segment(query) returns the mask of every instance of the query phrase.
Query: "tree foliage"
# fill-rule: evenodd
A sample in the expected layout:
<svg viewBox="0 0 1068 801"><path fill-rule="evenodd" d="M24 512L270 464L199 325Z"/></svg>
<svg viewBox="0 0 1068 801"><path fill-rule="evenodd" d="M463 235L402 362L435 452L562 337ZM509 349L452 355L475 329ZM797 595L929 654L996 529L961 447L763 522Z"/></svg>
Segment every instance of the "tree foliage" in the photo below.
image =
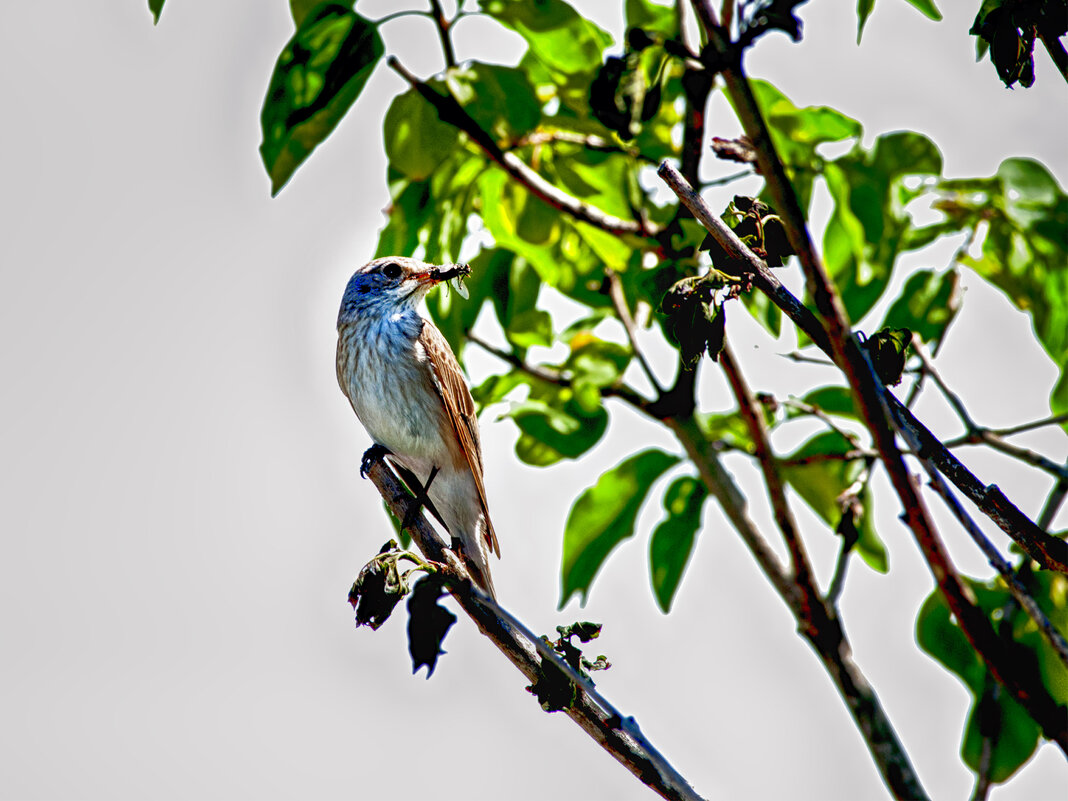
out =
<svg viewBox="0 0 1068 801"><path fill-rule="evenodd" d="M787 402L751 396L730 353L726 308L742 306L775 337L783 330L783 304L754 283L749 257L773 267L794 265L800 234L788 208L776 208L776 177L756 165L779 163L803 215L821 186L833 202L819 254L846 318L873 332L865 351L882 384L897 384L907 364L915 365L914 388L931 372L928 360L910 356L909 346L938 348L960 307L960 274L966 268L990 282L1030 316L1036 336L1061 375L1049 405L1063 427L1068 409L1068 197L1046 168L1030 159L1008 158L992 176L947 180L939 147L924 134L906 131L879 135L866 147L861 123L834 108L796 105L773 85L744 76L743 51L771 29L801 36L795 2L743 3L733 29L705 19L699 44L680 22L679 4L625 0L626 38L619 42L563 1L478 0L447 20L436 1L426 15L439 26L447 68L423 79L406 72L403 52L385 54L378 22L361 16L351 2L291 1L295 33L281 50L263 105L261 155L275 194L345 117L374 70L392 67L410 83L393 101L382 122L392 203L375 252L472 263L468 301L440 292L428 304L437 325L461 356L478 313L487 305L507 344L499 372L472 389L481 408L503 404L518 428L516 458L537 467L580 458L606 435L613 397L662 422L678 437L686 458L657 449L640 449L578 493L563 533L560 603L589 593L616 546L635 534L641 509L657 502L664 511L649 540L649 573L657 604L667 613L683 580L709 498L730 511L737 491L713 454L724 449L753 456L766 471L779 525L791 546L796 585L798 621L822 636L836 628L833 592L822 602L805 583L805 561L780 484L790 487L843 543L837 583L854 553L874 571L885 572L893 556L872 525L870 472L883 453L877 437L858 424L873 412L855 384L841 379ZM965 764L994 783L1007 780L1051 731L1029 710L953 613L943 587L918 610L919 645L962 679L975 699L962 741ZM1060 710L1068 701L1068 670L1058 649L1019 601L1019 591L1033 599L1063 637L1068 622L1065 577L1018 558L1019 588L1006 579L966 580L966 595L1023 669L1022 683L1043 689ZM759 197L732 196L729 188L711 190L743 251L733 250L677 202L664 203L655 170L666 159L695 187L710 138L702 114L715 91L724 91L744 124L756 114L768 125L771 140L711 140L713 153L769 180ZM1063 35L1063 3L985 0L973 28L1006 84L1032 84L1034 41ZM453 59L448 30L469 14L482 14L522 38L526 48L514 67ZM721 355L738 396L738 410L714 413L695 408L693 373ZM894 298L886 296L901 257L949 236L960 245L951 264L910 273ZM787 455L768 453L767 434L800 418L821 420L824 428ZM640 337L663 336L680 354L676 365L648 365L638 344ZM580 320L561 326L551 313L553 294L582 307ZM857 5L858 40L874 7L872 0ZM931 0L907 0L931 20L942 16ZM560 358L533 363L531 349L552 347ZM642 372L654 395L635 392L630 379ZM440 641L415 661L433 670ZM917 222L918 211L937 211L936 222ZM819 344L800 332L807 353ZM163 1L149 3L157 20ZM657 378L674 371L670 387Z"/></svg>

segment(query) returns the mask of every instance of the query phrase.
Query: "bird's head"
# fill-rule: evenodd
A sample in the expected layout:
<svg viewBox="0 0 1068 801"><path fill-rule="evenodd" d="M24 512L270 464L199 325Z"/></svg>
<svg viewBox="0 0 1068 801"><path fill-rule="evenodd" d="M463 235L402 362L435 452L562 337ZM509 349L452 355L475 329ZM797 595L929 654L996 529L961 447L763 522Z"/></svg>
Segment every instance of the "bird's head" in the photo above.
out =
<svg viewBox="0 0 1068 801"><path fill-rule="evenodd" d="M409 309L413 310L426 293L437 284L453 278L467 276L471 268L466 264L433 265L408 257L383 257L369 262L358 269L350 279L344 293L339 313L338 324L354 321L359 316L372 313L393 314Z"/></svg>

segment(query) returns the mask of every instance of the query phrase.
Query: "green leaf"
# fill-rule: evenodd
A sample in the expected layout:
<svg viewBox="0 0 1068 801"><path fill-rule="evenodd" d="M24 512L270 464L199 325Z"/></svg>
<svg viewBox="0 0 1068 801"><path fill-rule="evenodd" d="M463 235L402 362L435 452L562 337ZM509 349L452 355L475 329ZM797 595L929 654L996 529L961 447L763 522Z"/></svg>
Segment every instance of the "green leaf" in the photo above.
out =
<svg viewBox="0 0 1068 801"><path fill-rule="evenodd" d="M857 7L858 26L857 33L857 44L859 45L861 41L864 28L868 19L873 11L875 0L857 0Z"/></svg>
<svg viewBox="0 0 1068 801"><path fill-rule="evenodd" d="M905 0L911 5L931 20L938 21L942 20L943 16L936 6L933 0Z"/></svg>
<svg viewBox="0 0 1068 801"><path fill-rule="evenodd" d="M859 420L860 416L856 408L852 393L849 389L839 386L824 386L808 392L802 399L803 402L816 407L829 414L833 414ZM788 409L788 416L793 417L799 416L803 413Z"/></svg>
<svg viewBox="0 0 1068 801"><path fill-rule="evenodd" d="M928 138L910 131L879 136L870 152L857 148L825 166L824 176L835 206L824 234L824 256L827 269L840 289L849 319L858 322L876 303L888 284L893 267L900 252L913 244L906 239L913 227L912 218L905 210L906 205L926 189L910 189L904 179L914 175L939 175L942 167L941 153Z"/></svg>
<svg viewBox="0 0 1068 801"><path fill-rule="evenodd" d="M781 470L782 476L816 513L832 527L836 527L843 515L838 499L854 482L864 467L860 459L822 458L840 456L853 450L854 446L837 431L826 431L811 438L785 459L789 461L808 460L805 464L783 464ZM856 547L857 552L872 569L884 573L888 568L888 556L885 546L874 529L872 521L870 493L866 487L859 497L865 511L857 528L859 537Z"/></svg>
<svg viewBox="0 0 1068 801"><path fill-rule="evenodd" d="M759 104L767 119L776 148L791 173L790 177L804 210L809 207L814 176L822 167L823 160L816 151L819 145L853 138L858 140L863 131L859 122L833 109L822 107L797 108L782 92L766 81L752 80L751 85Z"/></svg>
<svg viewBox="0 0 1068 801"><path fill-rule="evenodd" d="M495 139L512 140L536 128L541 118L541 107L530 80L524 72L516 68L471 62L464 66L447 70L446 79L448 90L461 106Z"/></svg>
<svg viewBox="0 0 1068 801"><path fill-rule="evenodd" d="M560 226L556 226L539 242L532 242L522 237L520 218L528 204L545 204L511 179L502 170L493 166L482 173L477 180L482 207L481 212L483 223L499 247L508 250L526 259L546 284L557 287L568 282L572 270L571 265L561 262L555 255L553 245L560 234Z"/></svg>
<svg viewBox="0 0 1068 801"><path fill-rule="evenodd" d="M310 154L334 129L359 95L383 53L383 46L376 26L341 3L323 3L305 18L280 55L273 72L261 116L263 139L260 152L272 184L272 195L276 195Z"/></svg>
<svg viewBox="0 0 1068 801"><path fill-rule="evenodd" d="M386 153L392 166L410 178L417 181L425 180L456 148L459 135L458 129L441 121L435 108L413 88L395 97L386 113L383 128L383 135Z"/></svg>
<svg viewBox="0 0 1068 801"><path fill-rule="evenodd" d="M1040 727L1003 689L996 699L993 690L996 684L954 619L942 594L937 589L925 600L917 618L916 636L919 646L961 679L973 696L972 708L965 726L961 758L978 773L984 739L989 739L991 747L990 775L993 782L1004 782L1029 759L1040 741ZM1013 603L1010 593L1000 579L983 582L965 578L979 606L1011 650L1013 660L1025 671L1035 670L1057 703L1063 703L1068 697L1068 670L1029 616ZM1068 580L1063 575L1042 573L1021 575L1029 592L1061 633L1068 633Z"/></svg>
<svg viewBox="0 0 1068 801"><path fill-rule="evenodd" d="M294 21L295 26L299 28L302 23L309 13L324 2L324 0L289 0L291 15ZM347 6L351 7L353 3L346 3Z"/></svg>
<svg viewBox="0 0 1068 801"><path fill-rule="evenodd" d="M562 0L539 0L533 3L526 0L480 0L481 10L516 32L528 42L530 53L550 71L569 74L593 71L601 65L602 51L613 42L609 34L581 16L568 4Z"/></svg>
<svg viewBox="0 0 1068 801"><path fill-rule="evenodd" d="M938 662L962 679L973 695L978 696L983 690L985 669L962 631L952 620L950 610L941 592L936 589L924 602L917 616L916 637L918 645Z"/></svg>
<svg viewBox="0 0 1068 801"><path fill-rule="evenodd" d="M676 479L665 491L663 502L666 515L653 532L650 543L650 575L653 588L658 604L665 614L669 612L675 595L692 553L696 534L701 524L701 511L708 492L703 483L687 476Z"/></svg>
<svg viewBox="0 0 1068 801"><path fill-rule="evenodd" d="M934 205L951 220L979 234L982 249L979 257L966 256L961 261L1004 292L1016 306L1030 315L1036 336L1052 360L1061 370L1061 381L1050 403L1064 409L1064 378L1068 357L1068 197L1045 167L1030 159L1007 159L992 178L940 182L938 189L943 197Z"/></svg>
<svg viewBox="0 0 1068 801"><path fill-rule="evenodd" d="M153 18L154 25L158 23L165 1L166 0L148 0L148 6Z"/></svg>
<svg viewBox="0 0 1068 801"><path fill-rule="evenodd" d="M553 328L552 319L549 312L539 309L529 309L513 317L510 322L505 332L509 340L517 347L524 348L535 346L549 347L552 343L553 337Z"/></svg>
<svg viewBox="0 0 1068 801"><path fill-rule="evenodd" d="M560 607L564 606L573 594L581 594L582 604L586 601L593 579L609 554L619 543L633 535L635 521L651 485L666 471L679 462L679 457L657 449L648 449L629 458L600 476L596 484L583 492L573 505L565 526L561 575L562 583Z"/></svg>
<svg viewBox="0 0 1068 801"><path fill-rule="evenodd" d="M515 447L517 455L523 462L536 466L546 466L567 458L578 458L598 442L607 428L608 415L597 397L597 402L592 404L578 398L575 390L539 382L532 385L529 396L525 401L513 404L507 415L514 420L521 433Z"/></svg>
<svg viewBox="0 0 1068 801"><path fill-rule="evenodd" d="M906 282L898 298L890 306L880 328L906 328L917 334L926 342L938 342L959 310L961 293L959 271L952 269L942 273L926 270L917 270Z"/></svg>
<svg viewBox="0 0 1068 801"><path fill-rule="evenodd" d="M1033 754L1037 748L1042 729L1003 687L995 700L989 691L973 704L965 726L961 755L965 764L978 774L981 765L984 739L983 731L986 726L992 726L989 778L992 783L1006 782ZM988 684L992 689L993 679Z"/></svg>
<svg viewBox="0 0 1068 801"><path fill-rule="evenodd" d="M678 34L678 16L675 3L660 4L649 0L626 0L625 7L627 29L638 28L649 34L658 34L668 39L675 39Z"/></svg>

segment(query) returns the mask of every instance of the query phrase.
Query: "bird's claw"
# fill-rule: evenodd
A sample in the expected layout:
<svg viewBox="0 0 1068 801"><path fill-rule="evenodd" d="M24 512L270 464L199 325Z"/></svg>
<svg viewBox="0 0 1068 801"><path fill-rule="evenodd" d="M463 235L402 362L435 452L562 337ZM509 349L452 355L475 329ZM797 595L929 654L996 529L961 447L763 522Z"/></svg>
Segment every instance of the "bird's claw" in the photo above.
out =
<svg viewBox="0 0 1068 801"><path fill-rule="evenodd" d="M363 478L367 478L367 474L375 464L383 459L387 455L391 454L391 451L379 444L375 443L364 452L361 462L360 475Z"/></svg>

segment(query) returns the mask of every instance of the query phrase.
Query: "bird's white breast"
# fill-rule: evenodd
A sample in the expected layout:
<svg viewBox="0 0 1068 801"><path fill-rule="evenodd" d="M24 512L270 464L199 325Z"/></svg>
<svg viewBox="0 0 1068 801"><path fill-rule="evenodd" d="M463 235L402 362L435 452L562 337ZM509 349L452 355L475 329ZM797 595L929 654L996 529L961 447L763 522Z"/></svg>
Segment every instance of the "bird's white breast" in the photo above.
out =
<svg viewBox="0 0 1068 801"><path fill-rule="evenodd" d="M361 421L375 442L384 446L419 472L420 463L443 465L448 457L441 430L445 417L444 407L433 387L427 355L410 320L383 316L378 319L357 321L342 331L341 361L342 387Z"/></svg>

